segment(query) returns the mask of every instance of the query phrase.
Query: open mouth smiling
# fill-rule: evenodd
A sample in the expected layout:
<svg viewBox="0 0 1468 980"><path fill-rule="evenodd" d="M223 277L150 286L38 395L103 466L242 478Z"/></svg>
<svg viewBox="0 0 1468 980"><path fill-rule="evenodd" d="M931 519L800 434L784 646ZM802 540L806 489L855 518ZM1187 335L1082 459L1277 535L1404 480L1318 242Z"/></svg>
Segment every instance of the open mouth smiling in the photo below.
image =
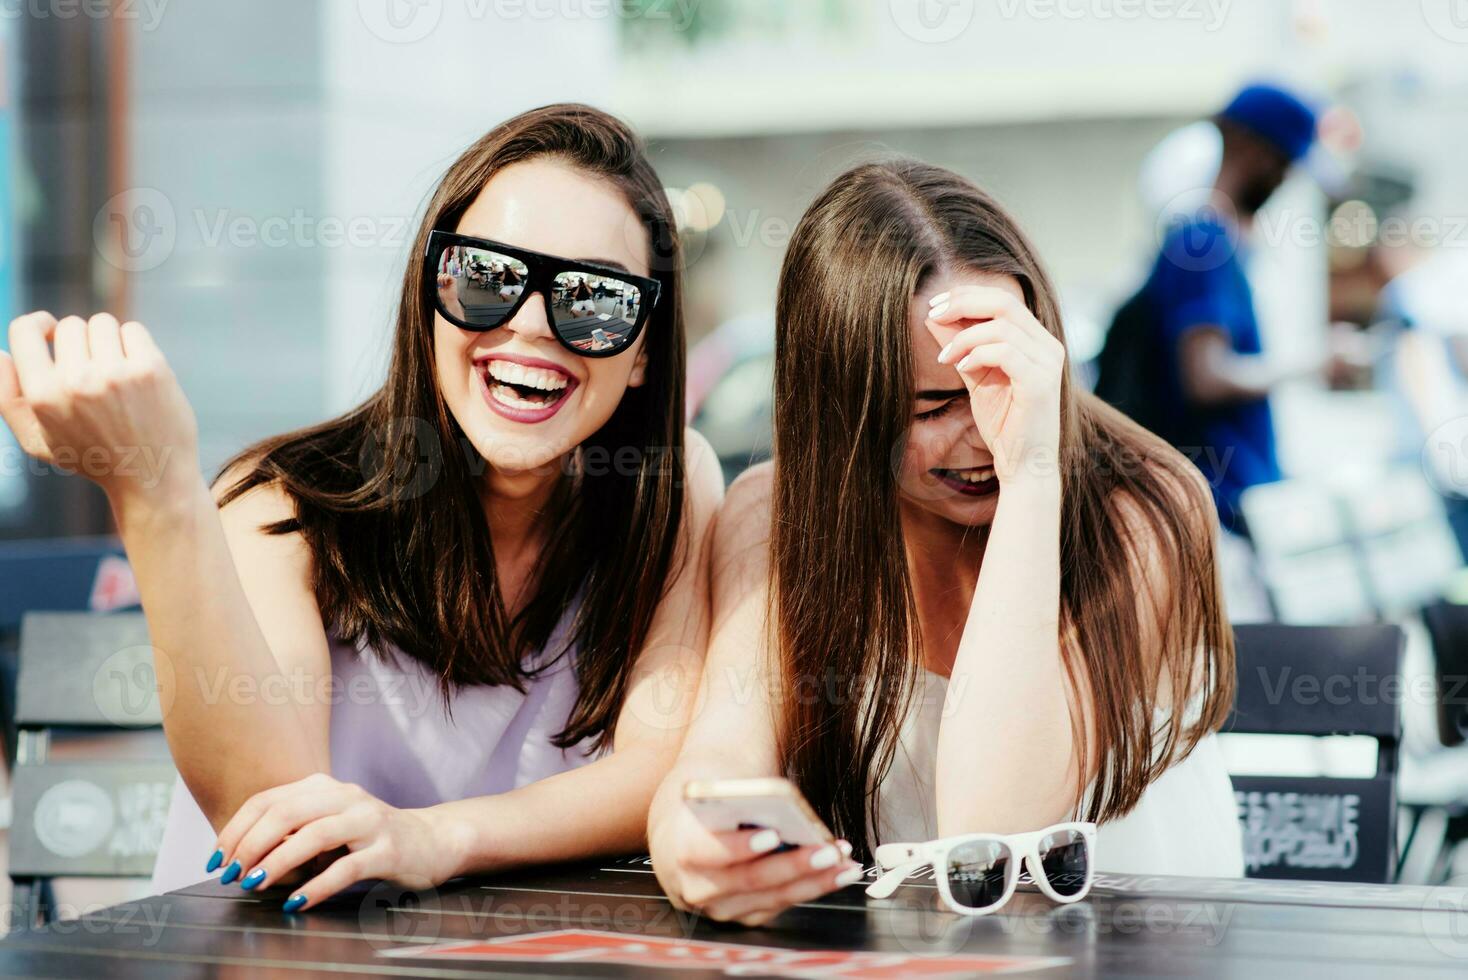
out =
<svg viewBox="0 0 1468 980"><path fill-rule="evenodd" d="M487 404L496 414L516 422L531 423L543 421L555 415L579 385L580 381L552 361L511 354L494 354L475 361L475 375Z"/></svg>
<svg viewBox="0 0 1468 980"><path fill-rule="evenodd" d="M957 469L934 468L929 471L944 485L966 496L979 497L991 495L999 490L999 483L993 465Z"/></svg>

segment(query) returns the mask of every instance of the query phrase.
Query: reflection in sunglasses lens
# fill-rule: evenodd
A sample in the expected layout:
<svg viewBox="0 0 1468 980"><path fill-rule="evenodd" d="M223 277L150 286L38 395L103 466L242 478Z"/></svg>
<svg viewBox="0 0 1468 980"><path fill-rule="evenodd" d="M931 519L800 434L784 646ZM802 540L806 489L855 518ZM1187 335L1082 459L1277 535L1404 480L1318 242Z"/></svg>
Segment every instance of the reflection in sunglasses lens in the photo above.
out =
<svg viewBox="0 0 1468 980"><path fill-rule="evenodd" d="M616 351L626 346L641 311L642 300L641 289L620 279L583 272L561 272L554 277L552 305L557 333L572 347L590 352Z"/></svg>
<svg viewBox="0 0 1468 980"><path fill-rule="evenodd" d="M1089 868L1088 846L1084 836L1076 830L1065 830L1049 834L1041 840L1038 848L1045 877L1055 892L1063 897L1068 897L1078 894L1085 885Z"/></svg>
<svg viewBox="0 0 1468 980"><path fill-rule="evenodd" d="M1007 846L995 841L974 841L957 845L949 853L946 866L946 876L953 899L959 904L969 908L979 909L994 905L1003 898L1011 873L1013 858Z"/></svg>
<svg viewBox="0 0 1468 980"><path fill-rule="evenodd" d="M471 329L490 329L503 323L520 298L529 275L528 266L520 260L494 251L470 246L452 245L445 249L440 257L437 273L437 301L440 309L467 323Z"/></svg>

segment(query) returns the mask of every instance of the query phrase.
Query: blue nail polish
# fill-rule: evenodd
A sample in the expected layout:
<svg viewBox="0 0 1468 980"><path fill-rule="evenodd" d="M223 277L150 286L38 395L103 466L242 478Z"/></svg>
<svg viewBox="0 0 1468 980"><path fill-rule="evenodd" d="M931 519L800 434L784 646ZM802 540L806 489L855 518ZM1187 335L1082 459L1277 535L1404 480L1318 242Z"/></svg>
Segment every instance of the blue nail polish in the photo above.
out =
<svg viewBox="0 0 1468 980"><path fill-rule="evenodd" d="M238 861L232 861L219 880L221 884L229 884L236 880L240 875L242 871L242 867Z"/></svg>
<svg viewBox="0 0 1468 980"><path fill-rule="evenodd" d="M283 905L283 910L288 913L298 911L308 900L306 894L296 894L286 901Z"/></svg>
<svg viewBox="0 0 1468 980"><path fill-rule="evenodd" d="M242 890L252 890L264 881L266 874L266 870L257 868L248 875L241 883Z"/></svg>
<svg viewBox="0 0 1468 980"><path fill-rule="evenodd" d="M220 849L216 849L211 855L206 865L206 872L211 873L218 869L223 862L224 852Z"/></svg>

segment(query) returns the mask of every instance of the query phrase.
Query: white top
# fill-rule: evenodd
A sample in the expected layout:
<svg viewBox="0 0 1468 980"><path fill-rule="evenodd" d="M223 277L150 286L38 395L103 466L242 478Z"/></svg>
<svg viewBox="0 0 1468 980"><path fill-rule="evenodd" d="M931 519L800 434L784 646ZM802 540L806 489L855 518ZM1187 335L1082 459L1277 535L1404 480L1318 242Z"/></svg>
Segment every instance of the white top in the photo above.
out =
<svg viewBox="0 0 1468 980"><path fill-rule="evenodd" d="M589 741L563 751L550 741L566 725L579 694L574 645L548 669L526 681L524 693L507 686L470 685L455 690L446 712L437 675L421 661L396 653L387 657L364 645L353 646L330 637L333 680L330 725L331 776L356 784L392 807L417 808L470 797L502 793L593 761ZM205 866L217 836L180 778L174 793L151 883L156 893L180 888L206 879ZM532 663L566 645L579 597L563 615L542 653L526 660Z"/></svg>
<svg viewBox="0 0 1468 980"><path fill-rule="evenodd" d="M1215 734L1206 735L1183 761L1170 768L1146 789L1136 807L1124 817L1099 826L1095 859L1098 872L1239 878L1244 870L1242 837L1233 790ZM878 812L881 842L921 842L937 838L935 780L938 737L949 679L924 669L909 715L902 728L892 765L880 789Z"/></svg>

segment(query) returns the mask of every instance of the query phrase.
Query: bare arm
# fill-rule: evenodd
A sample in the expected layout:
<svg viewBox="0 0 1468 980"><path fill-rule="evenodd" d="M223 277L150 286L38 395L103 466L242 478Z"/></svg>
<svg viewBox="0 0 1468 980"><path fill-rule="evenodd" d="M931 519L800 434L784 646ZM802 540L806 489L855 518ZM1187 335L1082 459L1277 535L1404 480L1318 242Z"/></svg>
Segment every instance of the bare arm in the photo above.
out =
<svg viewBox="0 0 1468 980"><path fill-rule="evenodd" d="M862 872L849 858L850 846L844 842L769 854L779 843L776 835L754 831L711 832L694 818L681 797L685 783L694 779L743 778L783 774L777 754L777 683L770 670L770 635L767 623L770 467L767 463L742 475L732 487L715 527L712 563L713 620L709 651L693 720L678 759L659 786L647 823L655 873L671 901L679 908L699 910L715 920L761 925L790 905L815 898L853 880Z"/></svg>
<svg viewBox="0 0 1468 980"><path fill-rule="evenodd" d="M173 690L164 726L177 769L212 825L218 830L254 793L329 769L329 703L315 697L319 679L331 672L325 631L310 583L310 556L298 535L271 536L259 527L294 512L283 491L269 487L255 489L220 512L200 479L185 496L113 500L119 528L138 579L161 680L173 679Z"/></svg>
<svg viewBox="0 0 1468 980"><path fill-rule="evenodd" d="M1281 382L1318 375L1325 363L1320 359L1294 364L1285 364L1258 354L1241 354L1233 350L1223 329L1215 325L1199 325L1189 329L1181 336L1178 347L1178 356L1184 394L1194 403L1202 405L1220 405L1263 399Z"/></svg>
<svg viewBox="0 0 1468 980"><path fill-rule="evenodd" d="M28 453L50 460L63 451L102 464L85 470L107 493L139 585L153 645L166 733L180 772L209 819L218 827L252 793L326 767L326 710L265 693L280 688L283 672L299 670L310 676L325 662L325 640L306 582L305 559L298 542L259 535L254 526L261 517L288 515L267 493L238 503L223 521L199 473L195 416L164 358L141 323L120 324L108 314L58 321L44 312L15 319L9 330L14 357L0 357L0 410Z"/></svg>
<svg viewBox="0 0 1468 980"><path fill-rule="evenodd" d="M1061 633L1059 618L1059 505L1042 493L1029 493L1009 507L1001 500L957 658L939 736L937 789L939 833L945 835L972 832L1024 832L1072 817L1079 803L1077 774L1082 770L1086 784L1097 775L1101 761L1094 725L1094 708L1083 666L1074 686L1061 665L1061 644L1077 645L1074 633ZM1110 504L1123 528L1136 589L1137 642L1143 653L1145 683L1155 685L1156 704L1167 709L1176 695L1185 702L1193 690L1172 692L1167 659L1185 652L1166 649L1163 627L1177 598L1154 531L1137 502L1118 493ZM1216 520L1206 486L1199 474L1188 486L1169 470L1154 466L1180 516L1206 541ZM1077 719L1091 754L1082 760L1071 719Z"/></svg>

